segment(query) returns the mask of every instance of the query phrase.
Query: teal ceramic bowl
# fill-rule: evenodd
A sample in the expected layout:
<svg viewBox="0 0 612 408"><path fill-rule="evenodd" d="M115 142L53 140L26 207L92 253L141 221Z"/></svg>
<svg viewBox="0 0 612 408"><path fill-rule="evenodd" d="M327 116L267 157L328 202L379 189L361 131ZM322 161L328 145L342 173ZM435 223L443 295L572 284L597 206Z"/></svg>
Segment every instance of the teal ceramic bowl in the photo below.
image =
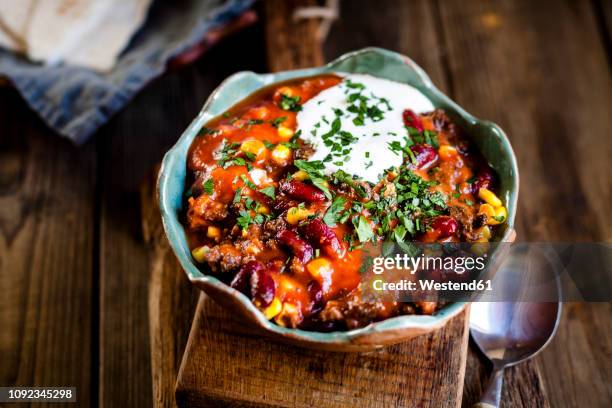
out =
<svg viewBox="0 0 612 408"><path fill-rule="evenodd" d="M173 250L190 280L234 316L251 324L253 330L281 341L312 348L343 351L367 350L399 342L438 329L466 308L467 303L451 303L432 316L414 315L399 316L371 324L363 328L341 332L324 333L285 328L266 320L246 296L202 271L192 258L179 216L182 210L186 171L186 160L189 147L203 125L255 91L273 83L290 79L334 72L355 73L364 73L408 84L418 89L431 100L434 106L445 109L451 118L461 125L472 141L476 143L488 161L500 177L500 196L508 208L508 219L505 228L494 238L499 241L512 241L518 189L518 173L516 161L512 148L504 132L496 124L475 118L438 90L424 71L408 57L386 50L377 48L368 48L349 53L322 67L268 74L258 74L251 72L239 72L226 79L211 95L196 118L184 132L178 141L165 155L158 179L158 195L165 232Z"/></svg>

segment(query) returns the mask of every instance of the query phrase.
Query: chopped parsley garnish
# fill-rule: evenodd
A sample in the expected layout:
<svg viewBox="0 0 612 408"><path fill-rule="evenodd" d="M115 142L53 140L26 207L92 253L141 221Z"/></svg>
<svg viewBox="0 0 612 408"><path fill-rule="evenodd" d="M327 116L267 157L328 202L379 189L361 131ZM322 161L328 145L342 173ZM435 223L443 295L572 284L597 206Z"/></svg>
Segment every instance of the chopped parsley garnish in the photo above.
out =
<svg viewBox="0 0 612 408"><path fill-rule="evenodd" d="M253 217L250 212L251 211L245 210L241 210L239 213L239 217L237 217L236 222L239 227L245 232L251 224L261 224L265 221L265 217L261 214L257 214Z"/></svg>
<svg viewBox="0 0 612 408"><path fill-rule="evenodd" d="M255 161L257 156L253 153L249 152L243 152L243 153L247 159L248 160L252 162Z"/></svg>
<svg viewBox="0 0 612 408"><path fill-rule="evenodd" d="M208 178L203 184L203 189L204 193L208 195L212 195L214 191L214 181L212 178Z"/></svg>
<svg viewBox="0 0 612 408"><path fill-rule="evenodd" d="M242 188L238 188L235 193L232 203L235 204L239 203L241 200Z"/></svg>
<svg viewBox="0 0 612 408"><path fill-rule="evenodd" d="M288 118L284 116L282 117L280 117L276 118L270 122L272 126L278 128L282 122L283 122Z"/></svg>
<svg viewBox="0 0 612 408"><path fill-rule="evenodd" d="M378 234L386 236L389 241L402 242L408 236L414 236L420 232L424 232L425 228L423 220L447 213L446 197L439 192L432 192L431 187L437 185L437 181L426 181L408 169L403 168L398 171L398 176L392 181L393 194L383 194L390 185L385 186L378 199L364 204L364 208L367 208L371 215L371 219L379 226L377 230Z"/></svg>
<svg viewBox="0 0 612 408"><path fill-rule="evenodd" d="M426 144L431 145L438 149L439 145L437 138L437 132L430 130L423 130L422 132L415 128L408 125L406 128L408 132L408 137L413 143Z"/></svg>
<svg viewBox="0 0 612 408"><path fill-rule="evenodd" d="M212 129L207 127L203 127L200 132L199 135L200 136L211 135L215 135L220 133L221 131L218 129Z"/></svg>
<svg viewBox="0 0 612 408"><path fill-rule="evenodd" d="M358 183L354 180L352 176L342 170L337 170L333 175L336 181L344 183L348 185L362 198L367 196L367 193L363 186Z"/></svg>
<svg viewBox="0 0 612 408"><path fill-rule="evenodd" d="M405 137L403 146L399 141L388 142L388 146L391 151L397 155L401 153L403 157L407 157L411 163L416 164L417 161L413 151L412 151L411 147L414 143L412 141L409 137Z"/></svg>
<svg viewBox="0 0 612 408"><path fill-rule="evenodd" d="M281 94L281 99L279 105L281 109L289 111L298 112L302 109L301 105L299 103L301 99L300 96L293 96L293 97L283 94Z"/></svg>
<svg viewBox="0 0 612 408"><path fill-rule="evenodd" d="M263 124L264 122L263 120L259 119L249 119L246 124L247 124L247 131L249 131L253 125Z"/></svg>
<svg viewBox="0 0 612 408"><path fill-rule="evenodd" d="M331 199L331 193L327 187L326 178L323 172L325 167L322 161L315 161L295 160L294 164L298 169L302 170L307 173L312 183L323 192L327 199Z"/></svg>
<svg viewBox="0 0 612 408"><path fill-rule="evenodd" d="M273 186L268 186L270 187L266 187L259 190L258 191L270 198L274 200L276 198L275 194L275 190Z"/></svg>
<svg viewBox="0 0 612 408"><path fill-rule="evenodd" d="M331 226L335 226L338 221L342 218L342 214L344 210L344 206L346 202L346 199L340 196L334 198L333 202L327 210L323 218L323 220L327 225Z"/></svg>
<svg viewBox="0 0 612 408"><path fill-rule="evenodd" d="M226 168L232 165L246 166L249 171L253 167L243 157L236 157L240 143L228 143L225 140L219 153L218 163L220 167ZM249 155L245 153L245 157L250 160L254 159L253 155L249 156Z"/></svg>
<svg viewBox="0 0 612 408"><path fill-rule="evenodd" d="M362 243L372 240L376 237L369 223L363 215L353 218L352 221L359 240Z"/></svg>
<svg viewBox="0 0 612 408"><path fill-rule="evenodd" d="M257 190L257 186L252 182L244 175L244 174L240 176L241 179L246 186L253 190Z"/></svg>

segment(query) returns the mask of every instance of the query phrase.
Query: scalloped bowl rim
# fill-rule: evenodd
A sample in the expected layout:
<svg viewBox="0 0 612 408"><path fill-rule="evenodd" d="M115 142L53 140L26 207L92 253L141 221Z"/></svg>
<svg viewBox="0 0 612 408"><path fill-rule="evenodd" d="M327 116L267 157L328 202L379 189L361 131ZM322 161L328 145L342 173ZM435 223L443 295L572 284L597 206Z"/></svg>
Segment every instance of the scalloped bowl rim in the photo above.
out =
<svg viewBox="0 0 612 408"><path fill-rule="evenodd" d="M327 72L343 72L333 68L343 61L371 53L393 58L399 58L417 74L425 87L442 99L464 119L471 124L479 123L490 128L493 132L497 133L506 150L510 152L509 160L515 174L512 189L514 193L509 195L507 206L511 210L508 215L508 227L501 240L507 240L513 225L518 191L518 172L515 154L505 133L500 127L489 121L478 119L459 106L436 87L422 68L409 58L398 53L375 47L369 47L345 54L321 67L303 69L264 74L258 74L251 71L240 71L226 78L211 94L196 117L169 151L165 154L159 173L157 191L164 229L169 242L182 267L192 282L198 281L205 285L213 285L225 295L238 298L257 320L258 324L268 331L283 336L321 343L352 343L357 338L374 333L415 328L426 330L436 328L452 317L456 315L466 307L467 302L456 302L448 304L434 315L402 315L375 322L361 328L347 331L321 332L287 328L275 324L265 319L263 315L245 295L222 282L214 276L203 274L193 261L189 249L180 243L186 239L183 227L168 200L166 192L172 180L168 171L178 165L185 166L185 161L178 162L181 149L188 149L193 139L204 124L215 116L206 112L227 85L246 76L256 79L262 84L258 88L287 79L311 76Z"/></svg>

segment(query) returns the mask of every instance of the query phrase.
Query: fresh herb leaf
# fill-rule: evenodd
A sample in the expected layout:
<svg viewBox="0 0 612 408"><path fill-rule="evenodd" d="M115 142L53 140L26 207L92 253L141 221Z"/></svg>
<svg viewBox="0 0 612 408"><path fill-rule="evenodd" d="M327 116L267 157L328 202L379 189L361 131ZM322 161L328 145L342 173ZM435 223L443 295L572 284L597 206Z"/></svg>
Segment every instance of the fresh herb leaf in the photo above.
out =
<svg viewBox="0 0 612 408"><path fill-rule="evenodd" d="M214 129L206 127L203 127L200 132L199 134L200 136L211 135L215 135L220 133L221 131L218 129Z"/></svg>
<svg viewBox="0 0 612 408"><path fill-rule="evenodd" d="M273 186L269 186L261 189L258 191L260 192L273 200L276 198L275 193L275 189Z"/></svg>
<svg viewBox="0 0 612 408"><path fill-rule="evenodd" d="M281 116L283 117L278 117L271 121L271 125L276 128L278 128L282 122L283 122L288 118L285 116Z"/></svg>
<svg viewBox="0 0 612 408"><path fill-rule="evenodd" d="M281 94L281 99L279 105L281 109L289 111L298 112L302 109L301 105L299 103L301 99L300 96L293 96L293 97L283 94Z"/></svg>
<svg viewBox="0 0 612 408"><path fill-rule="evenodd" d="M240 176L241 179L246 186L253 190L257 190L257 186L251 181L244 175L244 174Z"/></svg>
<svg viewBox="0 0 612 408"><path fill-rule="evenodd" d="M369 223L363 215L353 218L352 222L354 226L360 242L364 243L371 240L375 237L374 233Z"/></svg>
<svg viewBox="0 0 612 408"><path fill-rule="evenodd" d="M346 199L338 195L333 201L329 208L327 210L323 218L323 220L327 225L331 226L335 226L341 216L342 211L343 213L345 202L346 204Z"/></svg>
<svg viewBox="0 0 612 408"><path fill-rule="evenodd" d="M359 184L348 174L341 170L337 170L332 176L338 181L346 184L350 186L359 196L363 198L367 196L367 193L363 186Z"/></svg>
<svg viewBox="0 0 612 408"><path fill-rule="evenodd" d="M241 198L242 188L238 188L236 191L232 202L235 204L239 203L241 200Z"/></svg>
<svg viewBox="0 0 612 408"><path fill-rule="evenodd" d="M208 195L212 195L214 191L214 181L212 178L208 178L203 184L203 187L204 193Z"/></svg>
<svg viewBox="0 0 612 408"><path fill-rule="evenodd" d="M325 167L322 161L313 161L297 160L293 163L297 168L304 171L308 174L309 178L313 184L323 192L327 199L331 199L332 195L327 186L326 178L323 172Z"/></svg>

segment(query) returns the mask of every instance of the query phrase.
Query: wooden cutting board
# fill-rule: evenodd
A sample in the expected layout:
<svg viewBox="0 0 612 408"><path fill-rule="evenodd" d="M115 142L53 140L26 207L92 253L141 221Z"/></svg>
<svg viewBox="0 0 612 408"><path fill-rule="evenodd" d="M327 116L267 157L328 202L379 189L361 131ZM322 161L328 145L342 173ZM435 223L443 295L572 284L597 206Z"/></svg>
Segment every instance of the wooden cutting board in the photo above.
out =
<svg viewBox="0 0 612 408"><path fill-rule="evenodd" d="M468 340L465 312L450 321L447 326L433 334L425 335L404 343L367 353L344 353L309 350L276 343L249 333L225 311L203 293L200 298L185 355L179 372L176 397L180 407L252 406L257 407L334 407L455 407L460 406Z"/></svg>
<svg viewBox="0 0 612 408"><path fill-rule="evenodd" d="M367 353L338 353L307 350L273 342L252 333L204 294L191 286L174 257L165 239L155 198L154 175L142 184L142 214L144 235L150 245L151 277L149 304L154 403L159 407L331 407L445 407L470 406L482 392L487 372L475 352L468 349L468 308L454 318L440 330L385 349ZM275 50L268 57L268 65L272 71L320 65L324 63L315 20L296 22L291 19L294 7L315 4L315 0L266 0L263 7L266 15L266 34L267 50ZM541 382L533 366L529 364L516 369L508 376L511 384L504 389L505 406L547 406ZM187 341L187 326L196 309Z"/></svg>

